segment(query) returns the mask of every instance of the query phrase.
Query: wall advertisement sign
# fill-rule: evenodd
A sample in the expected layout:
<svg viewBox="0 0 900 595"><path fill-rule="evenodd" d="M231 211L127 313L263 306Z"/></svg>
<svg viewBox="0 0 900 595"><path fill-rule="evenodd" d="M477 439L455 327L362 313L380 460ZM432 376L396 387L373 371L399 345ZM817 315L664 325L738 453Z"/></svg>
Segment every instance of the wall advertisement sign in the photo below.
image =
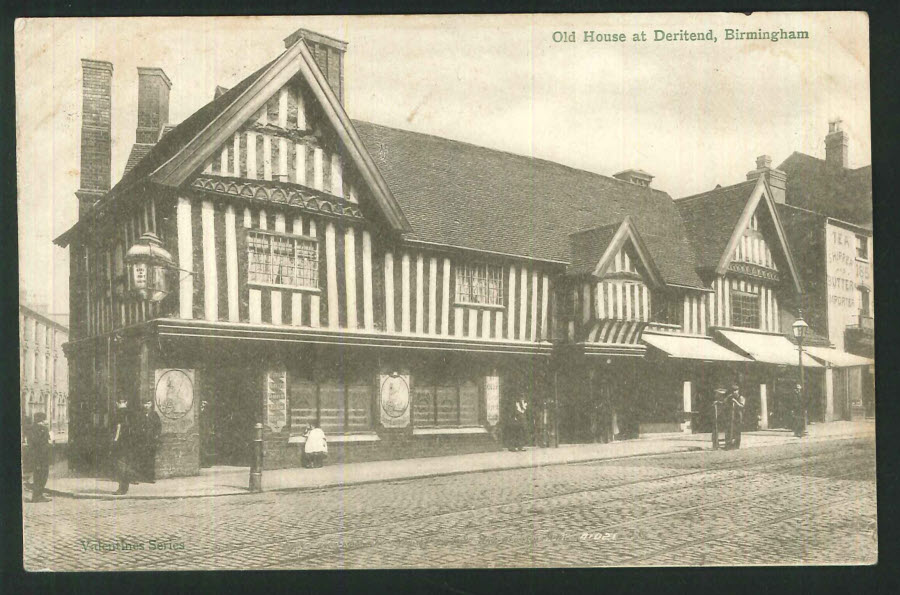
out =
<svg viewBox="0 0 900 595"><path fill-rule="evenodd" d="M858 324L860 311L864 309L864 305L859 302L862 298L860 288L867 290L867 299L871 300L873 287L869 257L871 253L871 238L865 237L867 258L860 258L857 253L857 233L829 223L826 227L826 262L829 338L839 348L844 348L844 332L847 327ZM868 311L872 311L870 303Z"/></svg>
<svg viewBox="0 0 900 595"><path fill-rule="evenodd" d="M406 428L410 422L410 379L408 375L395 374L381 375L379 379L379 407L381 424L387 428Z"/></svg>
<svg viewBox="0 0 900 595"><path fill-rule="evenodd" d="M266 374L266 425L274 432L280 432L287 423L287 394L286 371L271 371Z"/></svg>
<svg viewBox="0 0 900 595"><path fill-rule="evenodd" d="M485 402L486 420L489 425L494 426L498 424L500 419L500 376L487 376L485 379Z"/></svg>

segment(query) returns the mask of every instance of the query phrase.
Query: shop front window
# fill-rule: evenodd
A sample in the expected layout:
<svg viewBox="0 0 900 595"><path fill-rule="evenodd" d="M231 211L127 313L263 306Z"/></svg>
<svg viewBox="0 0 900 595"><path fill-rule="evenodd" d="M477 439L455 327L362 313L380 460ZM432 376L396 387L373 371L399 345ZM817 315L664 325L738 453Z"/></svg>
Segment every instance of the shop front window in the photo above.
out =
<svg viewBox="0 0 900 595"><path fill-rule="evenodd" d="M342 380L332 380L316 382L300 377L293 377L289 374L288 380L290 399L290 427L291 435L301 435L307 424L315 426L317 422L325 433L334 435L372 430L371 405L372 385L364 382L346 382Z"/></svg>
<svg viewBox="0 0 900 595"><path fill-rule="evenodd" d="M429 382L420 382L416 383L414 378L413 425L417 427L473 427L479 425L479 394L478 385L472 380L461 382L444 382L437 384Z"/></svg>

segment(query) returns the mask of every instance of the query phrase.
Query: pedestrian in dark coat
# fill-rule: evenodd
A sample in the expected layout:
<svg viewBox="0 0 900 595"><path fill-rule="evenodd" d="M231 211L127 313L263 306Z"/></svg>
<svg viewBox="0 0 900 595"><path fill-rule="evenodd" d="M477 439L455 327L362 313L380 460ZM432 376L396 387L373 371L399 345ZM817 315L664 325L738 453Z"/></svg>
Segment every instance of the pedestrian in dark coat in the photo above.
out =
<svg viewBox="0 0 900 595"><path fill-rule="evenodd" d="M526 440L526 435L527 413L528 405L523 395L515 402L512 412L512 418L510 427L511 431L509 451L525 451L524 445Z"/></svg>
<svg viewBox="0 0 900 595"><path fill-rule="evenodd" d="M745 404L745 399L740 393L739 385L735 384L728 396L726 403L726 409L728 417L729 430L725 448L736 449L740 448L741 440L743 417L743 412Z"/></svg>
<svg viewBox="0 0 900 595"><path fill-rule="evenodd" d="M46 423L46 415L40 411L34 414L33 423L30 427L28 441L33 472L32 489L32 502L46 502L50 500L44 496L44 492L49 473L50 462L51 458L50 433Z"/></svg>
<svg viewBox="0 0 900 595"><path fill-rule="evenodd" d="M153 407L153 402L149 400L143 403L143 410L140 419L140 444L137 452L141 476L149 483L155 483L155 459L162 427L160 418Z"/></svg>
<svg viewBox="0 0 900 595"><path fill-rule="evenodd" d="M128 408L126 401L122 400L117 403L115 426L112 445L112 453L116 478L119 484L116 494L123 495L127 493L131 483L135 483L138 475L135 463L137 429L133 414Z"/></svg>

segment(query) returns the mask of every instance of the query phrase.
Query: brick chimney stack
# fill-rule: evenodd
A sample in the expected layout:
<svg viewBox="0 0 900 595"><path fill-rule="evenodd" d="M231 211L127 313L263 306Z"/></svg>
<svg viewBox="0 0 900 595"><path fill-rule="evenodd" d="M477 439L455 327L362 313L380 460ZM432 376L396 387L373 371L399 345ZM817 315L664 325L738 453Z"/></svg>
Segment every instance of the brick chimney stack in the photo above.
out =
<svg viewBox="0 0 900 595"><path fill-rule="evenodd" d="M348 43L343 41L322 35L306 29L298 29L284 40L285 48L289 48L302 39L306 44L320 69L340 102L344 104L344 87L343 64L344 56Z"/></svg>
<svg viewBox="0 0 900 595"><path fill-rule="evenodd" d="M136 143L154 144L158 141L160 133L164 126L168 124L169 114L169 98L172 82L161 68L153 67L138 67L138 119L136 137Z"/></svg>
<svg viewBox="0 0 900 595"><path fill-rule="evenodd" d="M113 65L105 61L82 59L83 73L83 109L81 135L80 189L75 193L79 200L79 219L101 197L110 189L111 183L111 82L113 71Z"/></svg>
<svg viewBox="0 0 900 595"><path fill-rule="evenodd" d="M838 118L834 120L829 121L829 134L825 137L826 153L826 163L836 168L847 168L849 164L848 157L848 146L849 136L842 129L842 120Z"/></svg>
<svg viewBox="0 0 900 595"><path fill-rule="evenodd" d="M774 202L780 204L784 204L786 199L786 172L771 167L772 161L770 156L766 155L762 155L756 158L756 169L747 173L747 180L754 180L762 176L764 176L769 186Z"/></svg>

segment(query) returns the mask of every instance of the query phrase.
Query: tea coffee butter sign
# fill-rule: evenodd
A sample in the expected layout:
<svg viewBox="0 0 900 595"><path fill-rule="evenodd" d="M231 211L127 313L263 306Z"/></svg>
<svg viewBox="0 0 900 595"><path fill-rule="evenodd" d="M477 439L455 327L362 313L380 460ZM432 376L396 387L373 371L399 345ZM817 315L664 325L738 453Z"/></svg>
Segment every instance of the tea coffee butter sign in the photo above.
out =
<svg viewBox="0 0 900 595"><path fill-rule="evenodd" d="M379 400L380 420L382 425L387 428L400 428L407 427L410 422L410 387L408 375L391 374L380 376L380 389Z"/></svg>

